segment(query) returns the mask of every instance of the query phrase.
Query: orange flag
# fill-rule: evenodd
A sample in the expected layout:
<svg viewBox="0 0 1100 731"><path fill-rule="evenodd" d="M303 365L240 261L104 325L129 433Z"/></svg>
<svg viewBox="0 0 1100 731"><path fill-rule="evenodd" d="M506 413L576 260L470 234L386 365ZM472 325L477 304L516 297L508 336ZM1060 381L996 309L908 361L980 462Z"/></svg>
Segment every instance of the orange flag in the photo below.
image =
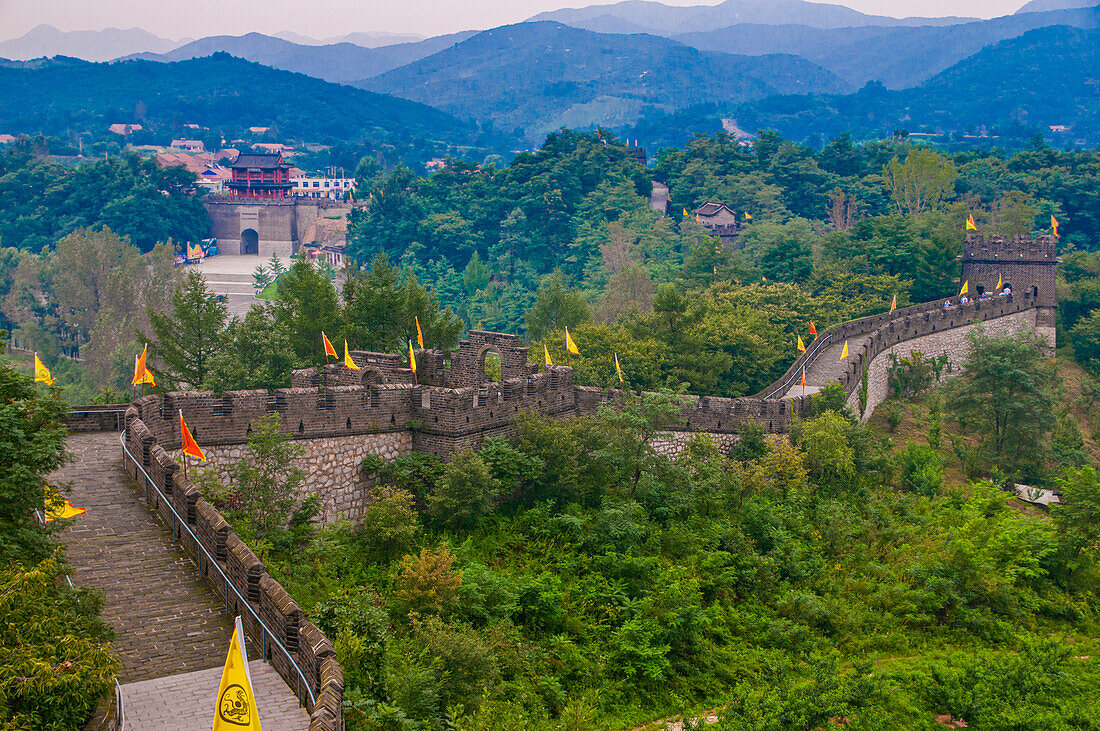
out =
<svg viewBox="0 0 1100 731"><path fill-rule="evenodd" d="M897 297L896 292L893 296L892 302L889 311L892 312L896 310L897 308Z"/></svg>
<svg viewBox="0 0 1100 731"><path fill-rule="evenodd" d="M205 454L194 439L184 420L182 409L179 412L179 416L182 444L182 452L187 455L206 462Z"/></svg>
<svg viewBox="0 0 1100 731"><path fill-rule="evenodd" d="M418 318L414 316L415 325L416 325L418 344L421 349L425 348L424 347L424 342L421 327L419 323Z"/></svg>
<svg viewBox="0 0 1100 731"><path fill-rule="evenodd" d="M801 386L802 386L803 395L805 395L806 381L806 372L805 367L802 370Z"/></svg>
<svg viewBox="0 0 1100 731"><path fill-rule="evenodd" d="M970 231L970 230L977 231L978 229L975 222L972 214L971 213L966 222L965 230Z"/></svg>
<svg viewBox="0 0 1100 731"><path fill-rule="evenodd" d="M134 375L132 379L132 385L147 384L154 386L156 385L151 371L149 371L146 365L147 353L147 344L140 356L136 356L135 369Z"/></svg>
<svg viewBox="0 0 1100 731"><path fill-rule="evenodd" d="M1059 223L1053 214L1051 216L1051 225L1053 232L1053 234L1056 238L1059 237L1058 230Z"/></svg>
<svg viewBox="0 0 1100 731"><path fill-rule="evenodd" d="M811 320L809 331L812 336L817 337L818 334L814 323Z"/></svg>
<svg viewBox="0 0 1100 731"><path fill-rule="evenodd" d="M417 371L417 366L411 340L408 341L409 353L409 358L410 368L415 375Z"/></svg>
<svg viewBox="0 0 1100 731"><path fill-rule="evenodd" d="M334 358L338 358L339 357L333 346L323 331L321 332L322 336L326 357L330 356Z"/></svg>

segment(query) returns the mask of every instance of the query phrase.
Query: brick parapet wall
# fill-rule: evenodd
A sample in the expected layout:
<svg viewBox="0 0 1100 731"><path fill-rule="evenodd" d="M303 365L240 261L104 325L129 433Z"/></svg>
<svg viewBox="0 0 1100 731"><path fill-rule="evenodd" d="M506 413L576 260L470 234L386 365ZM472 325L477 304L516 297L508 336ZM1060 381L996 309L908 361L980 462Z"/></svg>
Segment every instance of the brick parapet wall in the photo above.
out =
<svg viewBox="0 0 1100 731"><path fill-rule="evenodd" d="M1039 308L1033 308L990 319L976 320L973 323L922 335L891 344L883 343L884 347L872 351L868 361L868 385L866 406L860 418L865 421L871 417L875 408L889 397L889 370L892 365L891 354L901 358L909 357L918 351L931 358L947 355L954 373L958 372L967 356L969 348L969 336L976 328L981 328L990 335L1011 335L1026 330L1032 331L1044 338L1053 345L1054 328L1045 328L1036 324L1043 310ZM858 388L851 391L847 404L854 414L860 414Z"/></svg>
<svg viewBox="0 0 1100 731"><path fill-rule="evenodd" d="M314 704L303 694L311 718L310 731L340 731L344 728L343 705L343 676L330 642L321 631L304 619L302 611L281 585L267 573L261 560L235 533L217 510L202 498L138 415L141 409L136 403L126 411L126 445L137 464L125 459L128 473L134 476L145 497L170 527L188 553L195 558L200 572L229 609L241 615L246 630L253 638L252 648L257 647L293 690L299 690L299 677L290 660L298 663L315 698ZM270 642L252 612L256 614L285 650ZM210 565L213 560L227 579ZM152 401L140 405L149 408Z"/></svg>

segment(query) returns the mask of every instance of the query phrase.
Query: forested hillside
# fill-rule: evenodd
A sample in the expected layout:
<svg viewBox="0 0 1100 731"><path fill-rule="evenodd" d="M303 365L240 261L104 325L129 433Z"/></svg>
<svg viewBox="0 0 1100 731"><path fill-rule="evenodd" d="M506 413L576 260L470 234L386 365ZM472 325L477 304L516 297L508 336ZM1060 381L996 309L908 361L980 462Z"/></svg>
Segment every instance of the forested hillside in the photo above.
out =
<svg viewBox="0 0 1100 731"><path fill-rule="evenodd" d="M562 127L581 128L597 124L606 126L628 124L648 108L672 110L713 98L734 102L780 93L806 93L839 91L847 88L836 76L798 57L778 55L751 57L702 52L656 36L599 34L545 21L507 26L480 33L467 40L424 59L363 82L360 86L434 105L461 117L492 121L497 128L539 144L547 133Z"/></svg>
<svg viewBox="0 0 1100 731"><path fill-rule="evenodd" d="M418 41L373 47L365 47L348 42L319 45L305 45L258 33L251 33L241 36L212 36L195 41L161 54L144 53L135 57L144 60L170 62L202 57L221 52L278 69L301 73L335 83L348 83L377 75L412 62L455 44L474 34L473 30Z"/></svg>
<svg viewBox="0 0 1100 731"><path fill-rule="evenodd" d="M87 133L102 137L111 123L140 123L147 127L146 140L151 136L162 144L185 132L181 124L192 123L207 127L229 140L245 135L250 126L273 127L280 139L327 143L359 143L366 151L399 149L399 158L413 164L449 152L469 152L485 142L472 126L434 108L406 100L334 84L221 55L169 64L139 61L93 64L67 58L27 66L0 66L0 127L9 133L46 134L62 138Z"/></svg>
<svg viewBox="0 0 1100 731"><path fill-rule="evenodd" d="M996 140L977 139L979 131L1001 137L1002 142L1037 133L1050 136L1049 125L1064 125L1071 130L1062 140L1095 144L1100 138L1100 122L1095 104L1100 31L1059 26L1034 30L987 48L940 73L919 86L894 92L873 81L854 94L834 96L779 96L733 106L718 105L693 111L681 117L655 118L623 133L647 144L684 144L692 129L719 130L721 117L733 117L743 130L774 129L794 139L811 142L846 132L860 139L883 139L898 130L944 134L946 141L969 145L998 144Z"/></svg>

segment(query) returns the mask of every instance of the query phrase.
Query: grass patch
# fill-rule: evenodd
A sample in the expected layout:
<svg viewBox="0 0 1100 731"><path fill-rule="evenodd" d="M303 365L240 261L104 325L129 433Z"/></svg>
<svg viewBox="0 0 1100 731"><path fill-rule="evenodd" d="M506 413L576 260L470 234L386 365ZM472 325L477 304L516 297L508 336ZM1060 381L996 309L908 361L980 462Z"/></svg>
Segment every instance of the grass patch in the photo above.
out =
<svg viewBox="0 0 1100 731"><path fill-rule="evenodd" d="M278 277L266 286L256 295L257 299L266 300L273 300L276 296L278 288Z"/></svg>

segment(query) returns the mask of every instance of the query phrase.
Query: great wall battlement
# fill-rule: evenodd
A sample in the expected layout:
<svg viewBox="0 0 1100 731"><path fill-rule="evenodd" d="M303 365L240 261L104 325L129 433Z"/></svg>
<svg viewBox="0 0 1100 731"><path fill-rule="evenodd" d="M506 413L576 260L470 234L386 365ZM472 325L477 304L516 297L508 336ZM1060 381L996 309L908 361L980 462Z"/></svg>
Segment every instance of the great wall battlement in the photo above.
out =
<svg viewBox="0 0 1100 731"><path fill-rule="evenodd" d="M310 489L322 494L326 519L340 514L356 519L366 503L368 485L359 465L368 453L391 459L414 449L446 457L461 449L476 448L488 437L512 435L516 416L526 411L560 417L594 414L602 405L623 398L623 391L575 386L571 367L552 366L540 372L515 335L472 330L449 359L439 350L417 350L418 374L405 367L403 355L352 351L358 371L337 365L294 372L291 388L266 391L176 392L136 399L125 411L126 445L145 473L128 463L131 474L145 489L150 505L171 520L147 483L146 473L193 528L203 548L216 557L236 587L283 638L287 649L306 670L317 699L311 706L311 729L325 731L343 728L343 679L330 641L304 617L294 601L265 571L262 563L183 474L173 453L180 448L177 414L182 411L197 441L206 449L213 467L224 474L242 456L254 419L279 413L281 428L307 448L301 464L314 477ZM772 433L787 431L793 418L809 414L810 396L792 393L801 373L811 372L844 388L850 408L860 414L858 392L865 371L868 383L864 420L887 395L887 359L890 353L946 354L956 364L966 355L966 335L978 326L1005 333L1031 329L1054 346L1056 249L1053 236L1005 238L968 235L963 251L962 281L968 281L975 300L965 305L940 300L847 322L823 331L780 379L754 396L736 398L683 396L679 419L654 440L654 448L665 454L677 454L692 434L709 433L724 451L732 447L743 424L752 420ZM484 357L492 350L501 357L501 382L487 380ZM854 344L845 363L829 363L826 354L847 340ZM270 661L293 688L295 680L286 658L272 654ZM1014 288L1012 296L977 297L995 290L997 279ZM215 582L215 588L228 603L237 600ZM199 548L183 540L185 548L197 557Z"/></svg>

